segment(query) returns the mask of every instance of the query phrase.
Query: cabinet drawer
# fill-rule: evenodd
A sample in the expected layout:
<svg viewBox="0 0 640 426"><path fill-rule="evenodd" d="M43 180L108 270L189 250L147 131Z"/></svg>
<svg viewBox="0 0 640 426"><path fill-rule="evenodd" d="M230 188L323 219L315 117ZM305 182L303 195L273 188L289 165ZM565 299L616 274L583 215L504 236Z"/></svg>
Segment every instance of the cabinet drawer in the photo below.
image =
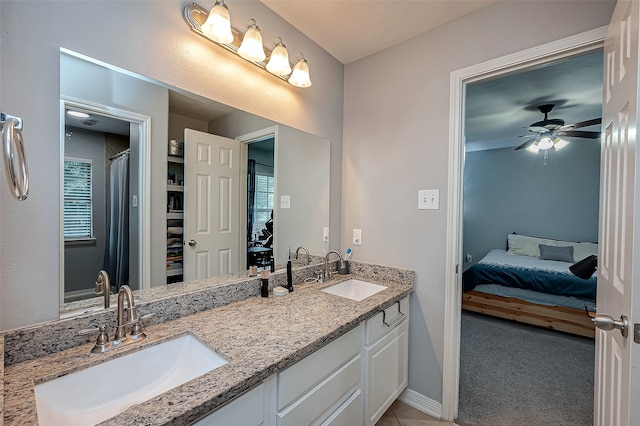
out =
<svg viewBox="0 0 640 426"><path fill-rule="evenodd" d="M409 297L406 297L399 302L394 304L370 319L366 321L365 345L371 345L401 323L403 319L409 319Z"/></svg>
<svg viewBox="0 0 640 426"><path fill-rule="evenodd" d="M280 410L308 391L355 356L361 352L364 325L359 326L280 373L278 375L277 409Z"/></svg>
<svg viewBox="0 0 640 426"><path fill-rule="evenodd" d="M235 424L240 424L248 426L259 426L265 424L265 419L268 414L268 383L263 383L243 394L217 410L191 424L191 426L223 426Z"/></svg>
<svg viewBox="0 0 640 426"><path fill-rule="evenodd" d="M326 420L320 426L348 426L361 425L363 422L363 396L362 391L358 390L352 394L350 398L346 401Z"/></svg>
<svg viewBox="0 0 640 426"><path fill-rule="evenodd" d="M359 353L358 355L311 390L286 409L278 413L277 426L295 426L316 424L328 418L343 405L355 391L360 391L363 364L362 357ZM360 414L362 420L362 410Z"/></svg>

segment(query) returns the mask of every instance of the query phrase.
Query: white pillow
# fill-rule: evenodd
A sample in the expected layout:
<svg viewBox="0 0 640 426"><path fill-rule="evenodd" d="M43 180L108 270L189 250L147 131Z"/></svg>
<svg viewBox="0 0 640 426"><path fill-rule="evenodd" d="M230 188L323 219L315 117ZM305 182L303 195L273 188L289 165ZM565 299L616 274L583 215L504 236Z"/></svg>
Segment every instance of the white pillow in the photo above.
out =
<svg viewBox="0 0 640 426"><path fill-rule="evenodd" d="M508 252L519 255L535 257L540 257L539 244L554 246L570 246L574 247L573 257L576 263L590 255L598 255L598 247L597 243L579 242L573 242L558 240L547 239L516 234L508 234Z"/></svg>
<svg viewBox="0 0 640 426"><path fill-rule="evenodd" d="M547 239L516 234L508 234L508 252L518 255L536 257L540 258L539 244L554 246L556 245L554 240Z"/></svg>

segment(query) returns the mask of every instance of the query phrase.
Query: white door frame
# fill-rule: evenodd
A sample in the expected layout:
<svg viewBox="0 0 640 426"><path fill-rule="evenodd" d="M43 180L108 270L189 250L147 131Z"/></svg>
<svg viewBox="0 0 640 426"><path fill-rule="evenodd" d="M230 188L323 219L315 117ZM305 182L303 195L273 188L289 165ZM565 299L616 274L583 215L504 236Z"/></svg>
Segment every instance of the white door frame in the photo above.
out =
<svg viewBox="0 0 640 426"><path fill-rule="evenodd" d="M442 419L453 421L457 416L459 391L460 349L461 301L462 294L461 285L462 245L464 149L464 112L465 90L467 84L505 73L533 66L602 47L607 27L602 27L596 29L462 69L452 72L450 82L450 96L451 110L449 126L449 156L448 213L446 257L446 279L444 324L443 387Z"/></svg>
<svg viewBox="0 0 640 426"><path fill-rule="evenodd" d="M259 141L269 137L274 137L274 200L273 219L274 224L277 224L277 173L275 173L277 169L277 157L278 124L236 137L235 139L241 142L241 146L240 171L241 175L240 180L240 194L246 194L248 189L247 174L248 146L250 143ZM247 219L247 202L246 197L240 197L240 223L243 223L246 229ZM246 246L246 235L240 232L241 243L240 247ZM275 234L273 238L272 252L275 256L276 251L277 239ZM245 256L241 260L240 266L244 265L247 270L249 265L246 265L246 252L241 253ZM274 235L277 228L274 225Z"/></svg>
<svg viewBox="0 0 640 426"><path fill-rule="evenodd" d="M63 168L64 162L65 132L65 115L67 107L75 107L109 117L137 124L139 129L140 141L139 151L140 159L138 166L139 172L138 204L141 211L140 216L141 222L139 228L139 233L136 237L140 242L140 250L138 254L138 260L140 267L140 274L139 279L140 289L151 288L150 237L150 200L151 196L150 179L151 127L151 117L133 112L63 95L60 99L60 171L60 222L59 226L60 238L60 307L64 304L64 180Z"/></svg>

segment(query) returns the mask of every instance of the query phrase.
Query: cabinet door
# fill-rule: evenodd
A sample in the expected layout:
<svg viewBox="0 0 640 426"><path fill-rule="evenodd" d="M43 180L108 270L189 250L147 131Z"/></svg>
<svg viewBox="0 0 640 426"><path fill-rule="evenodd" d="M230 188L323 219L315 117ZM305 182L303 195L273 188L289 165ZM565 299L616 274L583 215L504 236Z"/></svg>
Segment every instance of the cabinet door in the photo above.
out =
<svg viewBox="0 0 640 426"><path fill-rule="evenodd" d="M269 400L270 390L272 378L248 391L217 410L193 423L192 426L227 426L232 425L255 426L264 426L269 424L269 417L270 411Z"/></svg>
<svg viewBox="0 0 640 426"><path fill-rule="evenodd" d="M408 320L404 321L396 327L384 337L366 349L366 397L365 406L366 420L365 424L374 425L394 401L407 386L408 374Z"/></svg>

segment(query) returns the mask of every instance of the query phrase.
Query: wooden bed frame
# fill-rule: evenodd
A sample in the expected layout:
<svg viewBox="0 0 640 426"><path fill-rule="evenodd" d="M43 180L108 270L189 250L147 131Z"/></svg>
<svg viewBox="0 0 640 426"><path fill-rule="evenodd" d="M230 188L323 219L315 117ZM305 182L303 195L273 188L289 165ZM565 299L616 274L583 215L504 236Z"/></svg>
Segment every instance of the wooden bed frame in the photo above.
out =
<svg viewBox="0 0 640 426"><path fill-rule="evenodd" d="M493 316L573 334L591 338L595 338L595 326L584 310L566 307L540 305L515 298L494 295L471 290L462 294L462 309L470 311Z"/></svg>

